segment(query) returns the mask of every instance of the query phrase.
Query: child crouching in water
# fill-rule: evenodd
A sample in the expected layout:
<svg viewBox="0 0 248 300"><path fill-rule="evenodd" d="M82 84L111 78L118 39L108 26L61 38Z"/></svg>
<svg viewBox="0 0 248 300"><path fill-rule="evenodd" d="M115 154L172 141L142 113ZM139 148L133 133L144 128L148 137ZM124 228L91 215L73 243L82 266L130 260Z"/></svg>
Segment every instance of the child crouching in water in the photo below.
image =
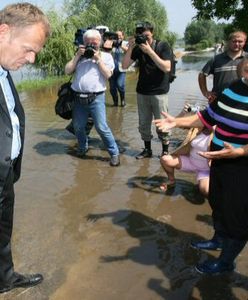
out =
<svg viewBox="0 0 248 300"><path fill-rule="evenodd" d="M212 136L211 132L207 128L203 128L203 131L196 128L191 128L181 146L173 152L171 154L162 156L160 160L161 165L168 176L168 180L160 185L160 189L163 191L166 191L171 188L174 187L176 182L175 177L175 169L186 172L191 172L196 173L196 179L198 183L199 191L206 197L208 197L209 187L209 182L210 162L205 158L201 157L198 153L200 151L208 151L210 144Z"/></svg>

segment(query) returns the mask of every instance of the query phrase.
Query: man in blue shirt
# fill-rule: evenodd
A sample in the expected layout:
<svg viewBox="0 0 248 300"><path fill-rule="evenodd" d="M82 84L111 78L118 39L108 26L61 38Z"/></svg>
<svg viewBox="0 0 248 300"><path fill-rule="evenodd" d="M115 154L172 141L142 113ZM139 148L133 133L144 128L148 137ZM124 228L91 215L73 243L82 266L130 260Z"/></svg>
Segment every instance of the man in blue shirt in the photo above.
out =
<svg viewBox="0 0 248 300"><path fill-rule="evenodd" d="M41 50L46 40L50 33L50 28L48 20L40 9L28 3L18 3L4 7L0 12L0 139L1 143L0 152L0 293L6 292L14 288L21 287L29 287L40 283L43 279L42 274L24 275L14 272L14 266L12 258L11 243L11 239L13 224L14 202L15 197L14 188L14 183L20 178L22 156L23 152L25 119L24 111L8 70L16 70L28 63L34 63L36 54Z"/></svg>

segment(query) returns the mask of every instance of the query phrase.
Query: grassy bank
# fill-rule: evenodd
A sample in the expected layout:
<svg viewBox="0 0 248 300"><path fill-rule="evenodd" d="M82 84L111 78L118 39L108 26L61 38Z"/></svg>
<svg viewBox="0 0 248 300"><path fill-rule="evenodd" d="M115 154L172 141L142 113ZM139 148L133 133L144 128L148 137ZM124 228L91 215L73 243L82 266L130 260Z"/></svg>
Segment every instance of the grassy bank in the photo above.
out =
<svg viewBox="0 0 248 300"><path fill-rule="evenodd" d="M57 83L61 83L67 81L71 77L63 75L65 76L49 76L43 79L25 80L21 82L16 85L17 89L19 92L24 91L26 91L40 88L45 87L51 86Z"/></svg>

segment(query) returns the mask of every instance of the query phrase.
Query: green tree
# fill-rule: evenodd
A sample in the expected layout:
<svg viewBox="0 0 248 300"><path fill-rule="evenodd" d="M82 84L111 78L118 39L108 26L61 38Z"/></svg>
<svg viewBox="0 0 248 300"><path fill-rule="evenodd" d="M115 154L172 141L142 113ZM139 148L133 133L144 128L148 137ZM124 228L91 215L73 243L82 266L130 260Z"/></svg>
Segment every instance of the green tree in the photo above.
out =
<svg viewBox="0 0 248 300"><path fill-rule="evenodd" d="M217 42L221 42L224 38L224 29L226 25L224 24L217 24L213 21L209 20L194 20L187 26L185 32L184 36L186 45L195 46L200 49L214 46Z"/></svg>
<svg viewBox="0 0 248 300"><path fill-rule="evenodd" d="M67 20L63 20L57 13L51 11L47 14L50 21L52 29L52 35L48 40L45 46L40 53L39 53L35 62L35 66L41 69L50 75L54 75L54 74L58 75L63 74L65 63L67 61L71 58L73 54L74 48L72 43L74 35L75 27L67 22Z"/></svg>
<svg viewBox="0 0 248 300"><path fill-rule="evenodd" d="M109 27L111 31L115 31L120 29L124 31L127 35L132 35L134 32L135 24L138 22L143 20L148 21L154 24L156 35L157 37L162 38L166 36L168 25L168 21L166 11L163 5L159 1L153 0L126 0L125 2L121 0L70 0L65 2L66 10L68 14L78 15L81 11L87 12L92 6L96 7L99 13L98 18L95 23L95 25L104 25Z"/></svg>
<svg viewBox="0 0 248 300"><path fill-rule="evenodd" d="M201 20L199 21L194 21L189 24L186 28L185 33L185 43L187 44L194 45L198 43L202 40L208 40L212 45L215 41L215 35L214 31L215 23L212 21L205 20Z"/></svg>
<svg viewBox="0 0 248 300"><path fill-rule="evenodd" d="M242 31L248 32L247 14L248 8L248 0L191 0L192 4L197 10L197 19L211 19L215 18L220 19L222 18L226 20L233 20L232 23L234 28L244 30Z"/></svg>
<svg viewBox="0 0 248 300"><path fill-rule="evenodd" d="M143 20L151 22L155 28L155 37L161 40L166 38L171 45L176 42L176 34L167 31L168 23L166 11L160 2L155 0L136 0L138 1L126 0L124 4L122 0L70 0L65 2L64 15L55 12L52 10L47 12L52 28L52 35L47 42L44 48L39 54L36 61L35 66L40 69L44 70L48 75L57 75L64 74L64 66L74 55L76 48L73 43L77 29L82 28L86 28L93 25L105 25L109 27L111 31L122 30L128 35L133 35L136 23Z"/></svg>
<svg viewBox="0 0 248 300"><path fill-rule="evenodd" d="M66 18L57 13L53 11L49 11L47 14L52 28L52 35L48 40L43 50L39 54L35 62L35 66L50 75L59 75L64 74L64 67L66 63L72 58L76 49L74 43L75 33L77 29L83 27L88 26L88 24L94 24L99 17L99 12L95 6L91 6L88 10L83 12L78 15L70 16Z"/></svg>

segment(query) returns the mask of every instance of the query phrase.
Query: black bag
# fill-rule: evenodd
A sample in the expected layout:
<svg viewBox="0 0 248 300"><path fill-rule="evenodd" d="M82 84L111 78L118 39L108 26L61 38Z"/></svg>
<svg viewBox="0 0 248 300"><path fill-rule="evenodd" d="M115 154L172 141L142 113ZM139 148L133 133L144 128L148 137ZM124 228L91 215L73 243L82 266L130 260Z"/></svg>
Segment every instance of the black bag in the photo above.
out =
<svg viewBox="0 0 248 300"><path fill-rule="evenodd" d="M176 74L176 66L177 62L176 57L172 49L171 69L171 70L169 74L169 82L172 83L175 79L177 77Z"/></svg>
<svg viewBox="0 0 248 300"><path fill-rule="evenodd" d="M176 66L177 62L176 57L174 53L172 48L168 45L171 51L171 69L169 73L169 83L172 83L175 79L177 77L176 74ZM155 50L156 51L160 52L160 41L156 41Z"/></svg>
<svg viewBox="0 0 248 300"><path fill-rule="evenodd" d="M72 113L74 102L74 92L71 88L71 80L67 82L61 85L61 86L59 89L57 94L58 98L55 105L55 113L61 117L61 118L66 119L68 120L72 118Z"/></svg>

